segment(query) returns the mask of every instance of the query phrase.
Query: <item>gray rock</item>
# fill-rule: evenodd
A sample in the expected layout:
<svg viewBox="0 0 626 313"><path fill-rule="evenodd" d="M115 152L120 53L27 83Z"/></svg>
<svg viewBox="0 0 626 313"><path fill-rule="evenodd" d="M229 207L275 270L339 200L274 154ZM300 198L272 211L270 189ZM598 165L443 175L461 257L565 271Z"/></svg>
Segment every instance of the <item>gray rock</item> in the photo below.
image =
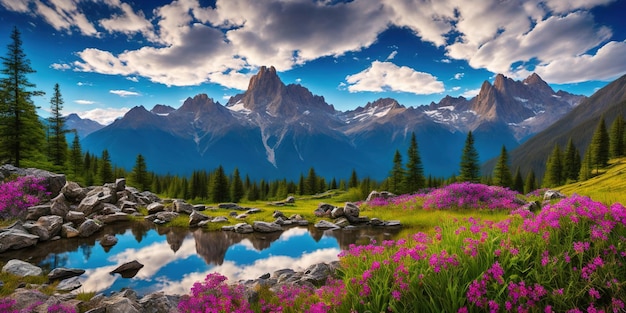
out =
<svg viewBox="0 0 626 313"><path fill-rule="evenodd" d="M44 178L44 183L47 187L47 190L51 193L51 197L55 197L58 195L62 188L66 183L66 177L62 174L58 174L47 171L40 169L32 168L28 168L24 170L26 176L33 176L37 177Z"/></svg>
<svg viewBox="0 0 626 313"><path fill-rule="evenodd" d="M16 227L10 227L1 232L0 233L0 253L6 251L10 249L19 249L35 245L39 241L39 236L28 233L23 227L21 222L16 222L20 225Z"/></svg>
<svg viewBox="0 0 626 313"><path fill-rule="evenodd" d="M108 235L104 235L100 240L100 244L104 247L110 247L115 245L116 243L117 245L118 240L114 235L106 234Z"/></svg>
<svg viewBox="0 0 626 313"><path fill-rule="evenodd" d="M340 227L335 224L331 222L325 220L321 220L314 225L315 228L324 229L337 229Z"/></svg>
<svg viewBox="0 0 626 313"><path fill-rule="evenodd" d="M246 214L240 214L235 217L237 219L245 219L249 216Z"/></svg>
<svg viewBox="0 0 626 313"><path fill-rule="evenodd" d="M155 214L156 219L166 222L169 222L175 218L179 216L179 214L175 212L163 211Z"/></svg>
<svg viewBox="0 0 626 313"><path fill-rule="evenodd" d="M223 216L219 216L214 218L210 221L213 223L219 223L228 222L228 218L227 218Z"/></svg>
<svg viewBox="0 0 626 313"><path fill-rule="evenodd" d="M50 237L56 236L60 231L63 224L63 218L60 216L54 215L50 215L52 216L44 216L40 217L37 221L37 224L39 224L46 228L48 230Z"/></svg>
<svg viewBox="0 0 626 313"><path fill-rule="evenodd" d="M272 217L275 218L280 218L287 219L287 218L284 214L284 213L278 210L275 210L273 213Z"/></svg>
<svg viewBox="0 0 626 313"><path fill-rule="evenodd" d="M334 224L337 226L342 228L347 226L351 224L350 223L345 217L341 217L334 221Z"/></svg>
<svg viewBox="0 0 626 313"><path fill-rule="evenodd" d="M180 213L191 214L193 211L193 205L187 203L181 200L174 200L173 204L174 206L174 211L178 213Z"/></svg>
<svg viewBox="0 0 626 313"><path fill-rule="evenodd" d="M219 205L218 203L218 208L223 209L228 209L240 210L244 209L241 207L236 203L220 203Z"/></svg>
<svg viewBox="0 0 626 313"><path fill-rule="evenodd" d="M252 226L255 231L263 233L267 233L279 231L282 231L282 227L279 225L275 223L271 223L260 221L255 221Z"/></svg>
<svg viewBox="0 0 626 313"><path fill-rule="evenodd" d="M344 216L344 209L341 207L335 207L331 212L331 217L334 218L338 218Z"/></svg>
<svg viewBox="0 0 626 313"><path fill-rule="evenodd" d="M201 221L207 221L211 218L210 217L197 211L193 210L189 217L189 225L193 227L193 226L197 226Z"/></svg>
<svg viewBox="0 0 626 313"><path fill-rule="evenodd" d="M161 203L157 202L152 202L154 203L151 203L147 206L148 214L153 214L164 211L165 210L165 206Z"/></svg>
<svg viewBox="0 0 626 313"><path fill-rule="evenodd" d="M42 204L44 205L39 205L33 206L28 208L27 211L25 219L28 220L36 220L40 217L43 216L50 215L51 211L51 204Z"/></svg>
<svg viewBox="0 0 626 313"><path fill-rule="evenodd" d="M369 223L371 224L369 225L376 226L384 226L385 222L377 218L372 218L373 219L370 219Z"/></svg>
<svg viewBox="0 0 626 313"><path fill-rule="evenodd" d="M334 205L323 203L321 203L317 206L319 207L314 211L314 215L320 217L328 217L330 216L332 211L335 207Z"/></svg>
<svg viewBox="0 0 626 313"><path fill-rule="evenodd" d="M115 182L115 192L124 191L126 187L126 179L122 178L117 178Z"/></svg>
<svg viewBox="0 0 626 313"><path fill-rule="evenodd" d="M344 206L344 215L354 217L358 217L360 213L360 211L359 207L355 204L351 202L346 202Z"/></svg>
<svg viewBox="0 0 626 313"><path fill-rule="evenodd" d="M134 211L136 211L137 205L137 203L132 201L126 200L121 200L123 201L118 201L118 202L117 206L123 211L126 209L131 209Z"/></svg>
<svg viewBox="0 0 626 313"><path fill-rule="evenodd" d="M398 220L388 220L390 221L385 221L384 226L389 227L394 227L401 226L401 222Z"/></svg>
<svg viewBox="0 0 626 313"><path fill-rule="evenodd" d="M266 273L262 275L258 278L261 279L269 279L271 277L270 273Z"/></svg>
<svg viewBox="0 0 626 313"><path fill-rule="evenodd" d="M248 210L244 213L249 215L251 214L254 214L262 212L262 210L257 208L252 208Z"/></svg>
<svg viewBox="0 0 626 313"><path fill-rule="evenodd" d="M99 211L99 214L106 215L115 214L113 213L121 212L121 210L116 206L112 204L108 203L103 203L103 206L102 210Z"/></svg>
<svg viewBox="0 0 626 313"><path fill-rule="evenodd" d="M234 231L235 229L235 227L231 225L226 225L228 226L222 226L221 230L224 231Z"/></svg>
<svg viewBox="0 0 626 313"><path fill-rule="evenodd" d="M64 217L70 210L70 204L67 200L63 193L60 193L58 196L51 200L51 205L50 214L59 216Z"/></svg>
<svg viewBox="0 0 626 313"><path fill-rule="evenodd" d="M86 197L87 191L74 182L69 181L62 187L61 191L64 195L67 200L74 202L80 202Z"/></svg>
<svg viewBox="0 0 626 313"><path fill-rule="evenodd" d="M23 224L23 226L30 234L38 236L40 241L46 241L50 239L50 235L47 229L41 225L36 223L35 223L28 222Z"/></svg>
<svg viewBox="0 0 626 313"><path fill-rule="evenodd" d="M202 204L196 204L198 205L193 205L193 209L197 211L204 211L206 210L206 206Z"/></svg>
<svg viewBox="0 0 626 313"><path fill-rule="evenodd" d="M179 297L165 295L163 292L156 292L147 295L141 298L138 303L141 305L143 313L168 313L177 311L178 302L180 301Z"/></svg>
<svg viewBox="0 0 626 313"><path fill-rule="evenodd" d="M59 280L63 280L69 278L79 276L85 273L85 270L81 269L69 268L54 268L48 275L48 279L51 281Z"/></svg>
<svg viewBox="0 0 626 313"><path fill-rule="evenodd" d="M36 303L45 303L48 299L50 297L37 290L31 289L19 288L7 298L15 300L15 302L11 308L17 312L26 312L29 308L28 312L32 312L34 308L31 308L32 305Z"/></svg>
<svg viewBox="0 0 626 313"><path fill-rule="evenodd" d="M93 195L90 195L85 197L79 204L76 210L85 214L85 216L88 216L94 213L101 211L104 207L97 194Z"/></svg>
<svg viewBox="0 0 626 313"><path fill-rule="evenodd" d="M291 196L289 196L283 201L286 203L292 204L296 202L296 201L295 197Z"/></svg>
<svg viewBox="0 0 626 313"><path fill-rule="evenodd" d="M75 225L79 225L83 223L85 219L85 215L83 212L73 211L69 211L65 217L66 220L75 224Z"/></svg>
<svg viewBox="0 0 626 313"><path fill-rule="evenodd" d="M99 220L103 222L105 224L109 224L121 221L126 221L129 219L129 215L127 213L121 212L115 212L115 213L99 217Z"/></svg>
<svg viewBox="0 0 626 313"><path fill-rule="evenodd" d="M243 234L255 232L252 226L246 223L239 223L234 226L234 230L235 232Z"/></svg>
<svg viewBox="0 0 626 313"><path fill-rule="evenodd" d="M324 284L331 273L330 267L325 263L319 263L310 266L305 270L304 275L301 280L309 282L315 285L319 285Z"/></svg>
<svg viewBox="0 0 626 313"><path fill-rule="evenodd" d="M77 277L73 277L71 278L65 279L59 282L59 283L56 288L57 292L58 291L68 292L79 288L82 287L82 283L81 283L79 278Z"/></svg>
<svg viewBox="0 0 626 313"><path fill-rule="evenodd" d="M383 191L379 192L374 190L375 191L370 192L366 200L366 202L368 202L374 199L379 198L388 199L396 196L396 195L392 193L387 191Z"/></svg>
<svg viewBox="0 0 626 313"><path fill-rule="evenodd" d="M133 260L133 261L125 263L117 267L117 268L110 272L112 274L119 273L122 277L126 278L130 278L135 276L140 269L144 267L144 265L140 263L136 260Z"/></svg>
<svg viewBox="0 0 626 313"><path fill-rule="evenodd" d="M161 200L157 195L152 192L148 191L143 191L138 194L141 196L141 197L147 200L144 204L146 205L150 203L157 202L161 202Z"/></svg>
<svg viewBox="0 0 626 313"><path fill-rule="evenodd" d="M567 196L558 191L554 190L547 190L544 194L543 200L549 200L566 198Z"/></svg>
<svg viewBox="0 0 626 313"><path fill-rule="evenodd" d="M61 232L61 237L64 238L71 238L78 237L80 233L79 232L77 229L72 226L72 223L69 223L62 225Z"/></svg>
<svg viewBox="0 0 626 313"><path fill-rule="evenodd" d="M11 274L22 277L29 276L39 276L43 274L43 272L41 268L26 262L17 259L13 259L8 261L2 269L2 272L10 273Z"/></svg>
<svg viewBox="0 0 626 313"><path fill-rule="evenodd" d="M81 237L88 237L95 233L101 229L102 225L95 220L91 219L87 219L79 226L78 230L80 238Z"/></svg>
<svg viewBox="0 0 626 313"><path fill-rule="evenodd" d="M106 312L140 313L140 307L138 303L127 298L120 297L122 298L113 298L107 302L106 308Z"/></svg>
<svg viewBox="0 0 626 313"><path fill-rule="evenodd" d="M296 224L300 226L307 226L309 225L309 221L307 220L302 219L298 220L295 220Z"/></svg>

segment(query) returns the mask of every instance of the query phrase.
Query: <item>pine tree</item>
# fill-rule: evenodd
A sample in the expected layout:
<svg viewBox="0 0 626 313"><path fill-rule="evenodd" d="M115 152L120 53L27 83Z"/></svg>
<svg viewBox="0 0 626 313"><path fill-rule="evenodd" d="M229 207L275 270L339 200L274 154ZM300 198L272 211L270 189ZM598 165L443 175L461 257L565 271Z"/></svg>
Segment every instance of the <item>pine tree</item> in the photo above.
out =
<svg viewBox="0 0 626 313"><path fill-rule="evenodd" d="M305 195L307 191L306 188L305 178L303 174L301 172L298 184L298 194L301 195Z"/></svg>
<svg viewBox="0 0 626 313"><path fill-rule="evenodd" d="M521 172L519 167L517 167L513 180L513 182L512 189L520 193L520 194L524 193L524 182L522 177Z"/></svg>
<svg viewBox="0 0 626 313"><path fill-rule="evenodd" d="M25 159L35 159L42 155L41 148L45 140L45 133L44 128L38 117L35 106L30 97L44 94L40 91L29 91L28 89L37 87L33 83L29 82L26 75L36 72L31 68L30 63L23 50L19 31L15 27L10 36L12 41L8 46L7 56L1 58L3 67L0 72L6 76L0 79L0 160L7 160L20 168L20 162Z"/></svg>
<svg viewBox="0 0 626 313"><path fill-rule="evenodd" d="M591 143L589 149L591 149L591 155L593 167L595 168L597 173L599 169L608 165L609 155L609 136L605 126L604 116L602 116L593 135Z"/></svg>
<svg viewBox="0 0 626 313"><path fill-rule="evenodd" d="M334 190L336 190L338 187L337 182L335 177L333 177L330 184L329 189Z"/></svg>
<svg viewBox="0 0 626 313"><path fill-rule="evenodd" d="M70 152L70 167L73 173L76 178L83 172L83 158L82 154L81 147L78 135L76 131L74 131L74 136L71 147Z"/></svg>
<svg viewBox="0 0 626 313"><path fill-rule="evenodd" d="M218 203L223 202L228 202L230 198L229 185L228 179L225 174L223 167L220 165L215 171L212 176L212 181L211 186L210 195L212 202Z"/></svg>
<svg viewBox="0 0 626 313"><path fill-rule="evenodd" d="M582 160L580 169L579 178L584 181L585 180L590 179L592 176L593 165L592 158L592 152L590 147L588 147Z"/></svg>
<svg viewBox="0 0 626 313"><path fill-rule="evenodd" d="M357 174L355 169L353 169L348 183L348 188L355 188L359 186L359 183Z"/></svg>
<svg viewBox="0 0 626 313"><path fill-rule="evenodd" d="M569 180L574 181L578 180L580 169L580 156L576 148L573 143L573 141L570 137L564 154L563 167L563 180L565 181Z"/></svg>
<svg viewBox="0 0 626 313"><path fill-rule="evenodd" d="M471 130L467 136L465 144L461 158L460 167L460 175L459 180L462 181L476 182L480 181L480 173L479 156L477 151L474 146L474 140Z"/></svg>
<svg viewBox="0 0 626 313"><path fill-rule="evenodd" d="M403 185L403 181L405 174L402 161L402 157L399 151L396 150L393 161L393 166L388 179L390 192L397 194L403 193L404 190Z"/></svg>
<svg viewBox="0 0 626 313"><path fill-rule="evenodd" d="M622 116L618 115L613 122L610 131L609 142L610 140L610 157L615 158L619 157L624 156L625 152L624 141L624 133L625 131L624 120Z"/></svg>
<svg viewBox="0 0 626 313"><path fill-rule="evenodd" d="M131 183L141 191L147 190L150 184L149 179L149 174L147 169L147 165L144 157L139 153L136 158L136 163L132 170L131 177Z"/></svg>
<svg viewBox="0 0 626 313"><path fill-rule="evenodd" d="M65 128L65 119L62 115L61 111L64 103L60 91L58 82L54 87L54 91L50 101L51 105L51 115L48 119L48 124L50 129L49 144L49 149L50 153L49 158L54 165L62 165L66 162L67 156L67 148L68 150L65 134L69 132Z"/></svg>
<svg viewBox="0 0 626 313"><path fill-rule="evenodd" d="M509 157L505 146L503 145L501 149L501 153L497 163L494 169L493 177L493 181L494 185L506 187L511 187L513 182L511 173L508 162Z"/></svg>
<svg viewBox="0 0 626 313"><path fill-rule="evenodd" d="M553 150L547 161L546 167L546 171L544 176L543 183L545 187L553 187L561 185L563 182L563 163L562 161L563 157L557 144Z"/></svg>
<svg viewBox="0 0 626 313"><path fill-rule="evenodd" d="M413 131L411 139L410 145L407 152L408 160L406 166L406 171L405 184L406 192L416 192L425 187L425 180L423 167L422 163L415 134Z"/></svg>
<svg viewBox="0 0 626 313"><path fill-rule="evenodd" d="M236 203L240 202L243 197L244 197L245 193L243 182L241 179L240 174L238 168L234 168L233 174L230 193L231 193L231 201L235 202Z"/></svg>
<svg viewBox="0 0 626 313"><path fill-rule="evenodd" d="M524 185L524 191L525 193L529 193L537 189L537 186L535 174L533 170L531 170L527 175Z"/></svg>
<svg viewBox="0 0 626 313"><path fill-rule="evenodd" d="M113 171L108 150L106 150L106 149L102 151L99 170L98 169L99 181L102 185L103 184L110 182L112 182L114 178Z"/></svg>
<svg viewBox="0 0 626 313"><path fill-rule="evenodd" d="M306 194L313 195L317 193L319 185L317 175L313 167L311 167L309 171L308 175L306 179Z"/></svg>
<svg viewBox="0 0 626 313"><path fill-rule="evenodd" d="M255 201L259 200L259 192L260 194L259 188L256 182L253 182L251 186L248 191L247 196L247 200L250 201Z"/></svg>

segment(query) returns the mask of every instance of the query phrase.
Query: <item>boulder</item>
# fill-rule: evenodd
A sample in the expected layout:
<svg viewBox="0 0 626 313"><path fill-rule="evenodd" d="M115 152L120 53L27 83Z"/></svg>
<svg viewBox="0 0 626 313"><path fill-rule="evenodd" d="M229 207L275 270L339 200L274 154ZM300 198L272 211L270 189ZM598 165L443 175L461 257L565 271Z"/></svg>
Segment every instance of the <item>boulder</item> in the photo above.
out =
<svg viewBox="0 0 626 313"><path fill-rule="evenodd" d="M314 225L315 228L324 229L336 229L340 227L331 222L325 220L321 220Z"/></svg>
<svg viewBox="0 0 626 313"><path fill-rule="evenodd" d="M240 214L236 216L235 219L245 219L249 216L246 214Z"/></svg>
<svg viewBox="0 0 626 313"><path fill-rule="evenodd" d="M112 204L108 203L103 203L103 208L97 213L104 215L115 214L113 213L121 212L121 210L116 206Z"/></svg>
<svg viewBox="0 0 626 313"><path fill-rule="evenodd" d="M206 210L206 206L202 204L196 204L198 205L193 205L193 209L197 211L204 211Z"/></svg>
<svg viewBox="0 0 626 313"><path fill-rule="evenodd" d="M45 303L48 299L50 297L37 290L31 289L21 288L17 288L8 298L13 300L16 302L11 306L12 312L33 312L33 305L38 303L40 304Z"/></svg>
<svg viewBox="0 0 626 313"><path fill-rule="evenodd" d="M377 218L371 218L369 222L371 226L384 226L385 222Z"/></svg>
<svg viewBox="0 0 626 313"><path fill-rule="evenodd" d="M86 196L87 193L86 190L81 187L75 182L68 181L63 187L61 191L66 199L72 202L79 202L83 200Z"/></svg>
<svg viewBox="0 0 626 313"><path fill-rule="evenodd" d="M547 190L544 194L543 200L549 200L566 198L566 195L565 195L558 191L554 190Z"/></svg>
<svg viewBox="0 0 626 313"><path fill-rule="evenodd" d="M47 190L51 193L50 196L55 197L59 194L61 190L66 183L66 177L62 174L58 174L43 170L34 168L28 168L24 170L26 176L33 176L37 177L44 178L44 183L47 187Z"/></svg>
<svg viewBox="0 0 626 313"><path fill-rule="evenodd" d="M254 230L255 231L263 233L267 233L279 231L282 231L282 227L279 225L275 223L271 223L260 221L255 221L252 226Z"/></svg>
<svg viewBox="0 0 626 313"><path fill-rule="evenodd" d="M218 208L223 209L228 209L240 210L244 209L242 208L236 203L220 203L219 205L218 203Z"/></svg>
<svg viewBox="0 0 626 313"><path fill-rule="evenodd" d="M379 192L374 190L375 191L370 192L370 193L366 199L366 202L368 202L372 200L377 198L388 199L396 196L396 195L392 193L387 191L383 191Z"/></svg>
<svg viewBox="0 0 626 313"><path fill-rule="evenodd" d="M179 216L179 214L175 212L163 211L155 214L156 219L166 222L169 222L175 218Z"/></svg>
<svg viewBox="0 0 626 313"><path fill-rule="evenodd" d="M246 223L239 223L234 226L234 230L235 232L243 234L255 232L252 226Z"/></svg>
<svg viewBox="0 0 626 313"><path fill-rule="evenodd" d="M165 206L161 203L157 202L152 202L154 203L151 203L147 206L148 214L153 214L164 211L165 210Z"/></svg>
<svg viewBox="0 0 626 313"><path fill-rule="evenodd" d="M136 260L133 260L133 261L125 263L117 267L117 268L110 272L112 274L118 273L124 278L131 278L135 276L140 269L144 267L144 265L140 263Z"/></svg>
<svg viewBox="0 0 626 313"><path fill-rule="evenodd" d="M347 226L351 224L350 223L345 217L341 217L334 221L334 224L337 226L342 228Z"/></svg>
<svg viewBox="0 0 626 313"><path fill-rule="evenodd" d="M69 211L65 217L65 221L66 220L73 223L75 225L79 225L83 223L86 218L85 219L85 215L83 212L73 211Z"/></svg>
<svg viewBox="0 0 626 313"><path fill-rule="evenodd" d="M306 269L303 276L301 280L309 282L317 286L326 283L327 280L331 272L329 265L325 263L319 263L310 266Z"/></svg>
<svg viewBox="0 0 626 313"><path fill-rule="evenodd" d="M81 269L69 268L54 268L48 275L48 279L51 281L60 280L64 280L68 278L79 276L85 273L85 270Z"/></svg>
<svg viewBox="0 0 626 313"><path fill-rule="evenodd" d="M46 241L50 239L51 237L47 229L41 225L36 223L35 223L28 222L23 224L23 226L30 234L38 236L40 241Z"/></svg>
<svg viewBox="0 0 626 313"><path fill-rule="evenodd" d="M161 200L157 195L150 191L143 191L138 194L144 201L144 205L155 202L161 202Z"/></svg>
<svg viewBox="0 0 626 313"><path fill-rule="evenodd" d="M344 214L344 209L341 207L335 207L331 212L331 217L334 218L338 218L343 216Z"/></svg>
<svg viewBox="0 0 626 313"><path fill-rule="evenodd" d="M326 217L330 216L332 211L335 207L334 205L323 203L321 203L317 206L319 207L314 211L314 215L320 217Z"/></svg>
<svg viewBox="0 0 626 313"><path fill-rule="evenodd" d="M398 220L388 220L390 221L385 221L384 226L389 227L397 227L401 226L401 222Z"/></svg>
<svg viewBox="0 0 626 313"><path fill-rule="evenodd" d="M80 233L77 229L72 226L72 223L67 223L63 225L62 224L61 233L61 237L66 238L71 238L78 237Z"/></svg>
<svg viewBox="0 0 626 313"><path fill-rule="evenodd" d="M284 214L284 213L278 210L275 210L272 215L273 218L280 218L287 219L287 218Z"/></svg>
<svg viewBox="0 0 626 313"><path fill-rule="evenodd" d="M193 209L193 205L187 203L182 200L176 200L173 202L174 208L174 212L181 213L190 214L194 211Z"/></svg>
<svg viewBox="0 0 626 313"><path fill-rule="evenodd" d="M60 281L56 288L57 291L66 292L67 292L78 289L82 287L82 283L80 281L79 277L71 277Z"/></svg>
<svg viewBox="0 0 626 313"><path fill-rule="evenodd" d="M291 196L289 196L283 201L286 203L292 204L296 202L296 201L295 197Z"/></svg>
<svg viewBox="0 0 626 313"><path fill-rule="evenodd" d="M5 229L0 232L0 253L6 251L10 249L19 249L35 245L39 241L39 236L28 233L24 228L22 223L19 221Z"/></svg>
<svg viewBox="0 0 626 313"><path fill-rule="evenodd" d="M70 204L62 192L58 196L51 200L51 205L50 214L59 216L64 217L70 210Z"/></svg>
<svg viewBox="0 0 626 313"><path fill-rule="evenodd" d="M98 200L102 203L106 203L115 204L117 201L117 193L114 185L110 186L102 186L96 187L92 190L87 193L87 197L93 196L97 196Z"/></svg>
<svg viewBox="0 0 626 313"><path fill-rule="evenodd" d="M98 212L102 210L104 206L102 202L99 199L98 195L97 194L93 194L85 197L79 204L76 210L85 214L85 216L88 216L94 213Z"/></svg>
<svg viewBox="0 0 626 313"><path fill-rule="evenodd" d="M134 211L136 211L137 207L137 203L132 201L126 200L121 200L123 201L118 201L117 206L123 211L127 209L131 209Z"/></svg>
<svg viewBox="0 0 626 313"><path fill-rule="evenodd" d="M55 215L51 215L49 216L42 216L37 220L36 224L40 225L46 229L48 233L49 237L45 239L40 238L40 240L47 240L59 234L60 231L63 224L63 217Z"/></svg>
<svg viewBox="0 0 626 313"><path fill-rule="evenodd" d="M344 206L344 215L354 217L358 217L360 213L360 211L359 207L355 204L351 202L346 202Z"/></svg>
<svg viewBox="0 0 626 313"><path fill-rule="evenodd" d="M122 178L117 178L114 184L115 188L116 193L117 192L124 191L126 188L126 179Z"/></svg>
<svg viewBox="0 0 626 313"><path fill-rule="evenodd" d="M121 212L115 212L115 213L99 217L99 220L105 224L109 224L121 221L126 221L129 219L129 215L127 213Z"/></svg>
<svg viewBox="0 0 626 313"><path fill-rule="evenodd" d="M175 296L168 296L161 292L157 292L146 295L139 300L139 303L143 309L142 312L147 313L164 313L175 312L177 311L179 299Z"/></svg>
<svg viewBox="0 0 626 313"><path fill-rule="evenodd" d="M248 209L245 213L246 214L254 214L262 212L262 210L257 208L250 208L252 209ZM239 213L235 212L234 212L236 216Z"/></svg>
<svg viewBox="0 0 626 313"><path fill-rule="evenodd" d="M78 230L80 238L81 237L88 237L95 233L101 229L102 225L95 220L91 219L87 219L79 226Z"/></svg>
<svg viewBox="0 0 626 313"><path fill-rule="evenodd" d="M110 247L115 245L116 243L117 245L118 240L114 235L106 234L108 235L104 235L100 240L100 242L101 246L106 247Z"/></svg>
<svg viewBox="0 0 626 313"><path fill-rule="evenodd" d="M210 218L210 217L197 211L193 210L189 217L189 225L193 227L193 226L197 226L200 222L204 221L208 221Z"/></svg>
<svg viewBox="0 0 626 313"><path fill-rule="evenodd" d="M2 272L10 273L10 274L22 277L29 276L40 276L43 272L41 268L26 262L16 259L12 259L7 262L2 268Z"/></svg>
<svg viewBox="0 0 626 313"><path fill-rule="evenodd" d="M213 223L219 223L228 222L228 218L227 218L223 216L219 216L214 218L210 221Z"/></svg>
<svg viewBox="0 0 626 313"><path fill-rule="evenodd" d="M51 211L51 204L45 204L41 205L38 205L27 208L27 211L25 219L28 220L36 220L40 217L43 216L50 215Z"/></svg>

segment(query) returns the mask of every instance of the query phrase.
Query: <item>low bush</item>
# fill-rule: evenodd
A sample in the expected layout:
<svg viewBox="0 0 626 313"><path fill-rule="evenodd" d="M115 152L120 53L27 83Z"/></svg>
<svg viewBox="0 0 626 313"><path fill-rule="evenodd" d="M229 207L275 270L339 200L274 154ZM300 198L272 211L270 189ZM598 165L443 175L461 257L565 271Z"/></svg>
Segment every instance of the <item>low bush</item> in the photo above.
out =
<svg viewBox="0 0 626 313"><path fill-rule="evenodd" d="M0 219L9 219L19 217L24 215L28 207L36 205L45 197L50 195L45 191L47 190L43 178L41 178L30 176L21 176L12 180L0 183Z"/></svg>

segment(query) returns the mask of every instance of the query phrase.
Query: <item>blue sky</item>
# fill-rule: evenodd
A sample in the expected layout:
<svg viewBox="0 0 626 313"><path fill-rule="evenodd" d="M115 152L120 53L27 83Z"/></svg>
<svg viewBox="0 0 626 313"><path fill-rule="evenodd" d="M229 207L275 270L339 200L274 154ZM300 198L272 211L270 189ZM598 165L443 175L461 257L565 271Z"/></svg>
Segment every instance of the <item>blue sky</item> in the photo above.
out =
<svg viewBox="0 0 626 313"><path fill-rule="evenodd" d="M75 113L107 124L134 106L143 105L150 110L156 103L179 107L186 98L203 92L223 104L232 96L244 91L250 78L262 65L275 66L284 83L299 83L322 96L338 110L350 110L382 97L393 97L406 106L417 106L438 101L446 95L473 97L485 80L492 81L497 72L521 80L535 71L554 88L587 95L626 73L626 0L537 0L529 1L473 0L356 0L347 2L334 0L181 0L177 1L75 0L0 0L0 54L5 56L11 30L15 26L21 31L25 51L37 73L28 78L48 95L33 99L45 117L54 84L59 83L65 104L64 113Z"/></svg>

